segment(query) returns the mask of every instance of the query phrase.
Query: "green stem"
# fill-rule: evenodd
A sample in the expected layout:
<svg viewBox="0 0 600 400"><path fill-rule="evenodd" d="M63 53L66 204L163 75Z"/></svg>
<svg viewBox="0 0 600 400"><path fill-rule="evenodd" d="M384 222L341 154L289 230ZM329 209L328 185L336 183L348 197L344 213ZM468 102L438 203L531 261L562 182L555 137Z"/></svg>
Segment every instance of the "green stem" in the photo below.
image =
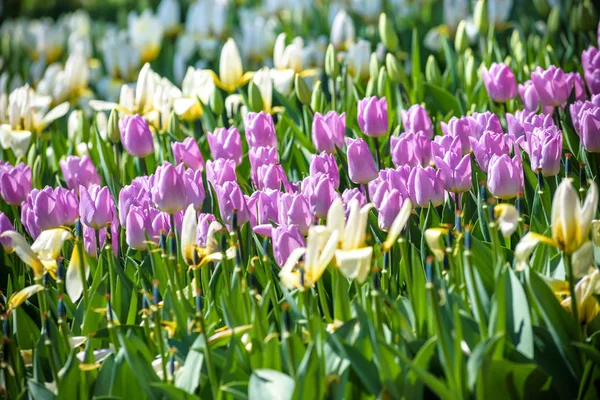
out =
<svg viewBox="0 0 600 400"><path fill-rule="evenodd" d="M331 323L332 321L331 314L327 300L326 291L322 281L322 279L318 279L317 282L318 297L321 305L322 311L324 315L326 323Z"/></svg>
<svg viewBox="0 0 600 400"><path fill-rule="evenodd" d="M575 278L573 274L573 268L572 263L571 256L567 254L563 254L563 259L567 276L569 287L571 299L571 309L574 320L577 327L577 338L581 343L582 339L581 325L579 317L579 313L577 305L577 300L575 288Z"/></svg>

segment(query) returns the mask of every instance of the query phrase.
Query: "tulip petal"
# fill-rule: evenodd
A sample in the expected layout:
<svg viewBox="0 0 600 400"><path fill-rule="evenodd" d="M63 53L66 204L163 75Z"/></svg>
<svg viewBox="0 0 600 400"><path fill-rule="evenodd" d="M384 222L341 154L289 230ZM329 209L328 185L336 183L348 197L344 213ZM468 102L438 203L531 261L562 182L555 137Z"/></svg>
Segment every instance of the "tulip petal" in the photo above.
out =
<svg viewBox="0 0 600 400"><path fill-rule="evenodd" d="M83 292L82 273L82 268L85 268L86 277L89 272L88 267L83 257L79 253L79 247L75 246L73 250L67 270L65 280L65 284L67 293L73 302L77 301L81 296Z"/></svg>
<svg viewBox="0 0 600 400"><path fill-rule="evenodd" d="M425 231L425 240L429 247L432 252L438 261L443 261L444 251L445 248L442 244L442 236L448 233L448 229L444 228L430 228Z"/></svg>
<svg viewBox="0 0 600 400"><path fill-rule="evenodd" d="M579 225L580 240L583 241L587 240L592 221L598 207L598 189L596 183L590 179L589 184L590 184L586 198L582 206L579 218L580 227Z"/></svg>
<svg viewBox="0 0 600 400"><path fill-rule="evenodd" d="M47 126L55 120L60 118L65 115L69 111L70 107L69 102L65 102L60 104L48 112L42 119L38 127L38 130L41 131Z"/></svg>
<svg viewBox="0 0 600 400"><path fill-rule="evenodd" d="M403 204L398 214L390 227L386 240L383 244L383 251L389 251L396 241L401 232L405 227L411 214L412 210L412 203L409 199L405 199Z"/></svg>
<svg viewBox="0 0 600 400"><path fill-rule="evenodd" d="M499 227L501 232L504 237L509 237L515 232L518 227L519 215L518 211L512 204L505 203L494 205L494 213Z"/></svg>
<svg viewBox="0 0 600 400"><path fill-rule="evenodd" d="M364 283L369 274L371 265L371 260L373 249L371 246L347 251L341 250L337 250L335 254L337 264L340 271L347 279L356 279L358 283Z"/></svg>
<svg viewBox="0 0 600 400"><path fill-rule="evenodd" d="M581 278L586 275L593 266L594 260L594 251L592 242L588 241L582 245L571 255L571 259L573 274L576 278Z"/></svg>
<svg viewBox="0 0 600 400"><path fill-rule="evenodd" d="M12 294L8 302L8 310L10 311L15 309L18 307L28 299L35 294L43 290L44 290L44 286L39 284L35 284L27 287L19 291Z"/></svg>
<svg viewBox="0 0 600 400"><path fill-rule="evenodd" d="M189 265L193 265L195 247L196 247L197 218L196 211L193 204L190 204L185 213L183 219L180 241L181 245L181 250L184 261Z"/></svg>
<svg viewBox="0 0 600 400"><path fill-rule="evenodd" d="M31 267L34 273L35 278L42 278L44 271L44 267L39 258L31 248L22 235L15 231L5 231L0 237L8 237L12 240L16 253L23 262Z"/></svg>
<svg viewBox="0 0 600 400"><path fill-rule="evenodd" d="M515 249L515 265L517 271L523 271L527 266L531 255L538 243L543 243L557 248L557 244L551 239L538 233L530 232L520 240Z"/></svg>

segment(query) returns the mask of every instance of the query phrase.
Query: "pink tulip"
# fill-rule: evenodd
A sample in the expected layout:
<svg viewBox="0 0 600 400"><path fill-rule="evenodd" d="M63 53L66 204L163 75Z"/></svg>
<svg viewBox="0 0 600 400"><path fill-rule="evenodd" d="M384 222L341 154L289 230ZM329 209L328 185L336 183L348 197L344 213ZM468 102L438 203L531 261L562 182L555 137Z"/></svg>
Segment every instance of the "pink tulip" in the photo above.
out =
<svg viewBox="0 0 600 400"><path fill-rule="evenodd" d="M234 125L229 128L219 128L215 129L214 133L208 133L207 138L213 159L217 159L221 158L233 160L238 166L242 161L242 147L240 133Z"/></svg>
<svg viewBox="0 0 600 400"><path fill-rule="evenodd" d="M406 132L396 137L394 136L390 138L390 151L394 165L398 167L400 166L407 165L413 167L418 165L425 166L429 165L432 157L431 142L426 133L422 131L414 132Z"/></svg>
<svg viewBox="0 0 600 400"><path fill-rule="evenodd" d="M591 46L586 50L584 50L582 54L581 61L583 66L585 79L589 89L592 94L600 94L600 51L596 48Z"/></svg>
<svg viewBox="0 0 600 400"><path fill-rule="evenodd" d="M9 231L13 231L15 230L13 225L8 218L4 213L0 212L0 235L5 232ZM0 237L0 244L4 249L5 252L9 254L14 252L14 246L11 238L7 237Z"/></svg>
<svg viewBox="0 0 600 400"><path fill-rule="evenodd" d="M488 189L493 196L502 199L510 199L515 197L523 191L523 172L522 165L517 157L511 158L506 154L500 155L493 155L490 162L487 179L487 183Z"/></svg>
<svg viewBox="0 0 600 400"><path fill-rule="evenodd" d="M152 134L149 128L148 122L142 117L137 114L133 116L125 116L123 119L119 120L119 127L123 146L128 153L136 157L142 158L154 153L154 143Z"/></svg>
<svg viewBox="0 0 600 400"><path fill-rule="evenodd" d="M470 155L466 155L462 156L460 151L449 151L443 158L435 156L435 163L438 169L441 173L441 179L443 180L445 190L455 193L467 192L472 186L472 173L471 168Z"/></svg>
<svg viewBox="0 0 600 400"><path fill-rule="evenodd" d="M443 122L440 123L442 131L444 135L449 136L453 138L458 137L461 142L463 154L468 154L471 150L469 139L472 130L471 123L468 117L464 117L458 118L453 116L447 124Z"/></svg>
<svg viewBox="0 0 600 400"><path fill-rule="evenodd" d="M531 163L531 167L534 172L541 169L543 176L554 176L558 174L560 170L560 164L562 153L562 132L555 126L554 125L544 129L535 127L532 132L528 132L526 136L520 139L518 143L529 156Z"/></svg>
<svg viewBox="0 0 600 400"><path fill-rule="evenodd" d="M292 225L285 227L277 227L272 230L273 253L277 264L281 267L284 265L292 251L299 247L305 247L306 243L297 226Z"/></svg>
<svg viewBox="0 0 600 400"><path fill-rule="evenodd" d="M221 185L215 185L215 191L217 195L221 217L226 224L231 227L233 223L233 214L236 213L238 226L242 226L246 222L250 221L250 213L243 193L237 182L228 181Z"/></svg>
<svg viewBox="0 0 600 400"><path fill-rule="evenodd" d="M302 187L301 191L307 199L312 213L316 218L325 218L331 204L336 198L340 196L336 191L330 176L319 174L318 175L306 177L302 182Z"/></svg>
<svg viewBox="0 0 600 400"><path fill-rule="evenodd" d="M404 127L405 132L416 132L423 131L429 139L432 139L434 135L434 131L432 123L430 118L426 110L422 106L418 104L414 104L407 110L402 110L401 114L402 118L402 122Z"/></svg>
<svg viewBox="0 0 600 400"><path fill-rule="evenodd" d="M311 155L310 160L310 174L313 175L319 174L319 173L328 175L331 178L335 188L338 189L340 182L340 178L339 171L334 155L323 152L318 155Z"/></svg>
<svg viewBox="0 0 600 400"><path fill-rule="evenodd" d="M172 164L166 162L157 168L154 174L150 179L151 194L153 202L159 210L172 214L182 210L186 207L186 182L183 177Z"/></svg>
<svg viewBox="0 0 600 400"><path fill-rule="evenodd" d="M272 147L259 147L257 148L250 148L248 152L248 157L250 162L251 170L251 177L254 182L257 178L257 172L260 167L264 165L270 165L279 163L279 156L276 148Z"/></svg>
<svg viewBox="0 0 600 400"><path fill-rule="evenodd" d="M252 227L263 224L271 224L271 221L278 223L278 215L277 204L273 202L272 198L264 191L256 190L247 200L247 204L250 214L250 223Z"/></svg>
<svg viewBox="0 0 600 400"><path fill-rule="evenodd" d="M441 171L437 171L432 167L425 167L417 166L412 171L409 177L407 186L408 186L410 198L414 205L417 205L423 207L428 207L431 203L434 207L443 203L445 194L444 189L444 183Z"/></svg>
<svg viewBox="0 0 600 400"><path fill-rule="evenodd" d="M550 106L557 107L567 102L570 92L570 88L563 70L552 65L544 71L541 67L537 67L535 71L531 73L531 79L538 95L539 100L543 106Z"/></svg>
<svg viewBox="0 0 600 400"><path fill-rule="evenodd" d="M209 160L206 165L206 171L207 181L213 185L221 185L228 181L236 181L236 165L234 161L229 159L218 159L214 161Z"/></svg>
<svg viewBox="0 0 600 400"><path fill-rule="evenodd" d="M331 153L336 152L336 147L341 148L344 146L345 132L345 113L339 115L334 111L330 111L325 115L315 112L312 125L312 138L316 149L321 152L325 151Z"/></svg>
<svg viewBox="0 0 600 400"><path fill-rule="evenodd" d="M114 215L115 215L113 199L109 192L108 187L102 187L94 184L89 187L89 189L83 186L79 187L80 200L79 205L79 212L82 222L86 225L94 229L98 229L103 228L112 221Z"/></svg>
<svg viewBox="0 0 600 400"><path fill-rule="evenodd" d="M182 142L172 142L171 145L175 161L176 164L185 163L188 167L193 169L193 170L202 172L204 169L204 160L197 143L193 138L189 137Z"/></svg>
<svg viewBox="0 0 600 400"><path fill-rule="evenodd" d="M364 134L370 137L379 137L387 134L388 128L388 117L387 102L385 96L379 99L374 96L372 97L363 99L358 102L358 123L361 130Z"/></svg>
<svg viewBox="0 0 600 400"><path fill-rule="evenodd" d="M297 225L302 234L307 234L309 227L312 225L313 217L309 203L304 194L298 193L289 194L288 192L280 196L278 207L278 219L281 226Z"/></svg>
<svg viewBox="0 0 600 400"><path fill-rule="evenodd" d="M20 162L17 166L13 167L8 164L0 165L0 195L5 202L12 205L19 205L26 200L27 196L32 190L32 185L31 180L32 176L30 167Z"/></svg>
<svg viewBox="0 0 600 400"><path fill-rule="evenodd" d="M510 139L505 134L501 133L500 134L489 131L484 133L478 141L473 138L470 139L472 149L478 164L482 171L486 172L488 168L489 162L493 155L510 154Z"/></svg>
<svg viewBox="0 0 600 400"><path fill-rule="evenodd" d="M362 139L353 139L347 138L346 140L347 148L348 172L351 181L355 183L367 183L377 177L377 167L375 166L375 162L366 142Z"/></svg>
<svg viewBox="0 0 600 400"><path fill-rule="evenodd" d="M514 74L510 68L510 67L502 63L492 63L492 64L489 70L484 66L482 69L481 75L488 94L491 99L496 102L504 103L516 96L517 92L517 86Z"/></svg>
<svg viewBox="0 0 600 400"><path fill-rule="evenodd" d="M254 148L259 147L277 147L277 137L272 116L261 111L261 113L249 112L245 120L246 138L249 146Z"/></svg>
<svg viewBox="0 0 600 400"><path fill-rule="evenodd" d="M94 184L99 185L101 184L101 180L94 165L88 156L81 157L70 156L63 160L60 161L60 166L67 185L69 189L78 190L80 185L87 188Z"/></svg>

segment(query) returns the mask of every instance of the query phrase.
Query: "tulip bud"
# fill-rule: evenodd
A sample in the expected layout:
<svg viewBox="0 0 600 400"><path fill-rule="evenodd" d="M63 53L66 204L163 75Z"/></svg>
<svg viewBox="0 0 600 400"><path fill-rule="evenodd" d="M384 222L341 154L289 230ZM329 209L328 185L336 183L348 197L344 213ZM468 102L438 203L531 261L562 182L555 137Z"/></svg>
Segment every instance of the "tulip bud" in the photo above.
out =
<svg viewBox="0 0 600 400"><path fill-rule="evenodd" d="M310 104L311 99L311 93L309 88L305 80L297 73L295 76L295 89L296 95L299 101L304 105Z"/></svg>
<svg viewBox="0 0 600 400"><path fill-rule="evenodd" d="M550 13L548 17L547 24L547 32L551 35L557 32L560 26L560 8L556 7L554 7Z"/></svg>
<svg viewBox="0 0 600 400"><path fill-rule="evenodd" d="M477 78L475 59L471 50L469 49L464 53L465 59L465 77L467 88L473 88Z"/></svg>
<svg viewBox="0 0 600 400"><path fill-rule="evenodd" d="M248 91L249 107L251 111L258 112L262 111L263 107L263 100L259 89L257 85L252 81L248 84Z"/></svg>
<svg viewBox="0 0 600 400"><path fill-rule="evenodd" d="M533 0L533 2L534 6L537 11L542 17L546 17L549 13L551 9L548 0Z"/></svg>
<svg viewBox="0 0 600 400"><path fill-rule="evenodd" d="M475 25L479 32L483 34L487 32L489 25L488 9L488 5L487 0L478 0L474 7L473 16Z"/></svg>
<svg viewBox="0 0 600 400"><path fill-rule="evenodd" d="M120 136L118 112L114 108L110 113L108 123L107 131L107 135L110 141L114 143L119 143L121 136Z"/></svg>
<svg viewBox="0 0 600 400"><path fill-rule="evenodd" d="M425 72L426 81L433 84L438 85L441 83L441 73L434 56L430 55L427 60Z"/></svg>
<svg viewBox="0 0 600 400"><path fill-rule="evenodd" d="M386 68L388 75L392 82L400 84L404 82L406 78L404 71L402 67L396 57L392 54L388 53L385 60Z"/></svg>
<svg viewBox="0 0 600 400"><path fill-rule="evenodd" d="M379 33L382 41L385 46L388 50L393 52L397 50L398 44L398 38L392 23L388 19L386 13L381 13L379 20Z"/></svg>
<svg viewBox="0 0 600 400"><path fill-rule="evenodd" d="M370 57L369 64L369 74L371 78L376 79L377 79L380 66L379 63L376 53L372 53Z"/></svg>
<svg viewBox="0 0 600 400"><path fill-rule="evenodd" d="M223 98L221 92L221 91L216 88L215 89L210 99L210 107L214 114L219 115L223 114L224 105Z"/></svg>
<svg viewBox="0 0 600 400"><path fill-rule="evenodd" d="M325 57L325 72L329 78L334 79L338 77L340 72L340 67L335 49L331 43L327 49Z"/></svg>
<svg viewBox="0 0 600 400"><path fill-rule="evenodd" d="M455 39L455 49L457 53L461 53L465 51L469 46L469 39L466 33L466 20L461 20L457 28Z"/></svg>
<svg viewBox="0 0 600 400"><path fill-rule="evenodd" d="M377 92L379 97L384 97L386 94L387 90L387 74L386 70L384 66L382 66L378 75L377 86Z"/></svg>
<svg viewBox="0 0 600 400"><path fill-rule="evenodd" d="M368 82L367 81L367 86L365 91L365 95L368 97L375 96L376 89L376 85L377 83L376 78L372 78L374 77L370 78Z"/></svg>
<svg viewBox="0 0 600 400"><path fill-rule="evenodd" d="M324 106L324 95L323 93L321 81L317 81L313 89L311 96L311 108L312 108L314 112L321 112Z"/></svg>

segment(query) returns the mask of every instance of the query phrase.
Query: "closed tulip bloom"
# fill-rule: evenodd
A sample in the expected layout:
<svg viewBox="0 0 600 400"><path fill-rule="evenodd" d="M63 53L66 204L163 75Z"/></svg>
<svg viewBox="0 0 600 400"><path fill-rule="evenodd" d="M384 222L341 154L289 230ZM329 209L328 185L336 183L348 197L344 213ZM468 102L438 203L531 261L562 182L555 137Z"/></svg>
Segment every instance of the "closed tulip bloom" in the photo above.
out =
<svg viewBox="0 0 600 400"><path fill-rule="evenodd" d="M358 201L359 206L362 207L367 204L366 195L357 188L352 188L350 189L345 189L342 195L342 201L344 205L346 212L346 217L349 211L348 204L349 206L350 201L354 200Z"/></svg>
<svg viewBox="0 0 600 400"><path fill-rule="evenodd" d="M98 185L91 185L88 189L81 185L79 189L80 200L79 205L79 212L82 222L86 225L96 229L104 228L107 224L111 222L115 213L114 208L114 203L107 186L101 187Z"/></svg>
<svg viewBox="0 0 600 400"><path fill-rule="evenodd" d="M211 183L213 186L217 185L221 185L228 181L236 181L236 165L234 161L229 159L218 159L214 161L209 160L206 165L206 173L207 181Z"/></svg>
<svg viewBox="0 0 600 400"><path fill-rule="evenodd" d="M404 200L402 196L398 190L392 189L393 190L386 191L381 200L381 204L378 208L378 225L381 230L386 231L390 228L400 210Z"/></svg>
<svg viewBox="0 0 600 400"><path fill-rule="evenodd" d="M221 158L233 160L237 166L242 162L242 147L240 133L234 125L229 128L218 128L212 133L207 133L207 138L213 160Z"/></svg>
<svg viewBox="0 0 600 400"><path fill-rule="evenodd" d="M192 137L188 137L182 142L172 142L171 145L175 161L176 164L184 162L188 167L193 169L193 170L202 172L204 169L204 160L197 143Z"/></svg>
<svg viewBox="0 0 600 400"><path fill-rule="evenodd" d="M340 180L339 170L334 155L323 152L318 155L311 155L310 164L310 174L313 175L319 174L319 173L328 175L332 180L333 184L336 189L339 188Z"/></svg>
<svg viewBox="0 0 600 400"><path fill-rule="evenodd" d="M230 37L223 46L219 60L219 78L222 86L227 92L232 92L243 83L243 67L241 57L235 41Z"/></svg>
<svg viewBox="0 0 600 400"><path fill-rule="evenodd" d="M60 206L59 207L63 212L61 216L61 225L70 226L74 225L77 219L80 215L79 210L79 203L76 192L73 190L68 190L64 188L58 187L54 189L56 199ZM112 197L110 197L110 202L112 207L114 213L114 203Z"/></svg>
<svg viewBox="0 0 600 400"><path fill-rule="evenodd" d="M491 131L497 133L504 133L502 126L499 119L497 115L488 111L482 113L475 112L470 116L467 117L471 126L471 136L479 140L482 134L487 131Z"/></svg>
<svg viewBox="0 0 600 400"><path fill-rule="evenodd" d="M585 85L583 79L579 73L570 72L565 74L567 82L567 85L569 89L569 94L574 91L576 101L586 101L586 94Z"/></svg>
<svg viewBox="0 0 600 400"><path fill-rule="evenodd" d="M284 265L292 251L300 247L305 247L306 243L304 238L296 225L292 225L284 227L277 227L272 230L273 251L277 264L281 267Z"/></svg>
<svg viewBox="0 0 600 400"><path fill-rule="evenodd" d="M543 176L556 176L560 171L560 164L562 153L562 133L555 125L544 129L535 127L532 132L526 134L526 136L519 141L520 145L529 156L531 163L531 167L534 172L541 169Z"/></svg>
<svg viewBox="0 0 600 400"><path fill-rule="evenodd" d="M168 213L160 211L157 209L152 208L149 210L156 210L156 212L150 212L149 214L152 220L151 223L151 227L152 235L149 235L155 242L161 239L160 238L161 234L170 232L171 228L170 217Z"/></svg>
<svg viewBox="0 0 600 400"><path fill-rule="evenodd" d="M26 201L22 204L21 213L21 220L23 225L29 234L35 238L44 230L57 228L66 225L73 225L79 214L79 207L77 197L74 191L61 188L54 189L48 186L41 190L35 189L28 195Z"/></svg>
<svg viewBox="0 0 600 400"><path fill-rule="evenodd" d="M467 192L472 186L472 175L470 157L468 154L463 156L458 152L448 151L443 158L435 156L435 163L438 169L441 173L441 177L444 183L445 190L455 193Z"/></svg>
<svg viewBox="0 0 600 400"><path fill-rule="evenodd" d="M90 257L95 258L97 255L97 251L96 230L93 228L83 224L84 248ZM114 256L118 256L119 243L118 228L118 220L114 219L115 223L110 225L112 242L110 242ZM99 239L100 247L103 248L107 243L107 232L108 226L99 230Z"/></svg>
<svg viewBox="0 0 600 400"><path fill-rule="evenodd" d="M221 217L226 224L231 227L233 222L233 214L236 213L237 217L237 224L241 227L246 222L250 221L250 213L244 195L237 183L229 181L221 185L216 185L215 190L217 195Z"/></svg>
<svg viewBox="0 0 600 400"><path fill-rule="evenodd" d="M197 231L196 237L197 245L202 248L206 248L208 242L209 228L212 222L216 222L216 218L213 214L205 213L201 213L198 218Z"/></svg>
<svg viewBox="0 0 600 400"><path fill-rule="evenodd" d="M402 121L404 128L405 132L415 132L422 131L426 134L429 139L433 139L434 133L433 126L430 118L426 110L419 104L416 104L411 106L408 110L402 110Z"/></svg>
<svg viewBox="0 0 600 400"><path fill-rule="evenodd" d="M385 98L386 97L378 98L374 96L372 97L363 99L358 102L358 123L361 130L364 134L370 137L379 137L387 134L388 128L388 119L387 102Z"/></svg>
<svg viewBox="0 0 600 400"><path fill-rule="evenodd" d="M600 107L596 107L594 108L583 112L580 121L580 138L585 149L590 152L596 153L600 152Z"/></svg>
<svg viewBox="0 0 600 400"><path fill-rule="evenodd" d="M600 94L600 52L597 48L590 46L587 50L583 51L581 59L584 71L585 80L589 89L592 94Z"/></svg>
<svg viewBox="0 0 600 400"><path fill-rule="evenodd" d="M377 168L372 155L366 143L363 139L354 139L346 138L347 147L348 171L351 182L357 183L367 183L377 177Z"/></svg>
<svg viewBox="0 0 600 400"><path fill-rule="evenodd" d="M536 112L539 106L539 98L533 82L529 80L523 83L518 85L518 91L524 105L524 109L532 112Z"/></svg>
<svg viewBox="0 0 600 400"><path fill-rule="evenodd" d="M146 229L147 225L146 216L141 208L133 205L130 209L126 219L126 241L129 247L135 250L146 250L148 246L146 238Z"/></svg>
<svg viewBox="0 0 600 400"><path fill-rule="evenodd" d="M309 203L304 194L298 193L289 194L288 192L280 196L278 207L278 217L280 225L285 226L296 225L304 236L313 222L313 217Z"/></svg>
<svg viewBox="0 0 600 400"><path fill-rule="evenodd" d="M273 120L271 115L262 111L258 113L249 112L245 120L246 139L249 146L253 148L260 147L277 147L277 137Z"/></svg>
<svg viewBox="0 0 600 400"><path fill-rule="evenodd" d="M488 189L493 196L504 200L514 198L523 191L523 170L521 162L516 156L512 159L506 154L500 155L493 155L490 161L487 178L487 183Z"/></svg>
<svg viewBox="0 0 600 400"><path fill-rule="evenodd" d="M5 253L11 254L14 250L13 240L9 237L1 237L4 232L10 231L14 231L14 227L7 216L4 213L0 212L0 243L4 249Z"/></svg>
<svg viewBox="0 0 600 400"><path fill-rule="evenodd" d="M501 133L501 134L489 131L484 133L478 141L473 138L470 139L472 149L480 169L485 172L488 170L489 163L492 157L495 155L509 154L510 150L509 143L505 134Z"/></svg>
<svg viewBox="0 0 600 400"><path fill-rule="evenodd" d="M471 150L469 139L472 130L470 121L468 117L464 117L458 118L453 116L447 124L443 122L440 123L443 134L454 138L459 137L463 154L468 154Z"/></svg>
<svg viewBox="0 0 600 400"><path fill-rule="evenodd" d="M345 9L341 8L337 13L333 19L330 34L330 40L334 47L339 50L345 50L349 45L355 41L355 28L352 19L348 14Z"/></svg>
<svg viewBox="0 0 600 400"><path fill-rule="evenodd" d="M336 191L332 181L327 175L318 174L320 175L306 177L302 182L302 186L301 191L306 197L310 206L311 211L314 216L318 218L326 218L330 206L334 200L340 196Z"/></svg>
<svg viewBox="0 0 600 400"><path fill-rule="evenodd" d="M0 195L5 202L12 205L19 205L26 200L27 196L32 190L31 178L32 178L30 167L20 162L17 166L13 167L9 165L0 166Z"/></svg>
<svg viewBox="0 0 600 400"><path fill-rule="evenodd" d="M409 195L413 204L423 207L429 207L430 203L435 207L443 203L444 199L444 184L441 171L437 171L432 167L425 167L417 166L412 171L409 177L408 182Z"/></svg>
<svg viewBox="0 0 600 400"><path fill-rule="evenodd" d="M274 203L272 198L266 191L256 190L247 200L247 205L250 212L250 223L252 227L263 224L271 226L271 221L278 223L278 214L277 203Z"/></svg>
<svg viewBox="0 0 600 400"><path fill-rule="evenodd" d="M524 110L517 110L514 114L506 113L507 127L508 133L516 138L522 137L525 133L523 124L524 126L525 121L530 115L534 115L535 113L530 111Z"/></svg>
<svg viewBox="0 0 600 400"><path fill-rule="evenodd" d="M79 186L89 187L94 184L99 185L101 184L101 180L94 165L89 157L85 156L81 158L76 156L70 156L63 160L60 161L60 166L67 185L69 189L78 190Z"/></svg>
<svg viewBox="0 0 600 400"><path fill-rule="evenodd" d="M333 111L329 111L327 114L323 115L317 112L313 117L312 130L312 138L316 149L321 152L325 151L331 153L336 152L336 147L341 148L344 146L346 118L345 112L340 115Z"/></svg>
<svg viewBox="0 0 600 400"><path fill-rule="evenodd" d="M544 71L541 67L537 67L535 71L531 73L531 79L538 95L540 101L543 106L550 106L557 107L567 102L570 92L570 88L567 81L566 76L562 69L552 65Z"/></svg>
<svg viewBox="0 0 600 400"><path fill-rule="evenodd" d="M503 103L515 97L517 93L517 86L514 74L510 68L510 67L502 63L492 63L489 70L485 67L483 67L481 73L483 81L489 96L494 101Z"/></svg>
<svg viewBox="0 0 600 400"><path fill-rule="evenodd" d="M183 168L183 164L179 164L176 169L183 178L186 191L186 205L193 204L195 209L201 209L206 196L202 176L202 172L197 170L196 171L190 168L186 169Z"/></svg>
<svg viewBox="0 0 600 400"><path fill-rule="evenodd" d="M287 177L283 168L280 164L273 164L269 165L261 165L256 172L256 178L255 183L258 188L262 190L269 189L278 190L282 189L287 192L292 191L292 187Z"/></svg>
<svg viewBox="0 0 600 400"><path fill-rule="evenodd" d="M118 210L119 208L119 220L122 225L126 225L126 219L129 209L133 205L137 205L146 210L151 205L151 198L149 188L145 185L141 185L139 180L134 180L131 185L127 185L120 190L119 195Z"/></svg>
<svg viewBox="0 0 600 400"><path fill-rule="evenodd" d="M375 207L379 208L383 199L384 194L388 191L394 189L399 191L404 199L405 198L409 197L408 182L412 168L408 166L405 166L394 169L391 168L380 170L377 178L369 183L368 188L370 198Z"/></svg>
<svg viewBox="0 0 600 400"><path fill-rule="evenodd" d="M257 172L260 167L264 165L270 165L279 163L279 156L276 148L272 147L258 147L256 148L250 148L248 152L248 157L250 162L251 170L251 178L255 181L257 178Z"/></svg>
<svg viewBox="0 0 600 400"><path fill-rule="evenodd" d="M425 132L421 131L415 132L417 133L409 132L402 133L400 136L390 138L390 150L393 162L396 167L407 165L413 167L418 165L425 166L429 165L432 157L431 141Z"/></svg>
<svg viewBox="0 0 600 400"><path fill-rule="evenodd" d="M154 153L154 140L147 121L141 116L137 114L133 116L125 116L123 119L119 120L119 128L121 135L121 139L123 146L128 153L134 156L142 158Z"/></svg>
<svg viewBox="0 0 600 400"><path fill-rule="evenodd" d="M186 188L184 178L171 163L166 162L157 168L155 173L151 178L151 194L153 202L159 210L172 214L182 210L186 207Z"/></svg>
<svg viewBox="0 0 600 400"><path fill-rule="evenodd" d="M595 109L598 106L589 101L577 101L569 106L569 109L574 128L577 133L580 134L581 123L581 119L586 111Z"/></svg>

